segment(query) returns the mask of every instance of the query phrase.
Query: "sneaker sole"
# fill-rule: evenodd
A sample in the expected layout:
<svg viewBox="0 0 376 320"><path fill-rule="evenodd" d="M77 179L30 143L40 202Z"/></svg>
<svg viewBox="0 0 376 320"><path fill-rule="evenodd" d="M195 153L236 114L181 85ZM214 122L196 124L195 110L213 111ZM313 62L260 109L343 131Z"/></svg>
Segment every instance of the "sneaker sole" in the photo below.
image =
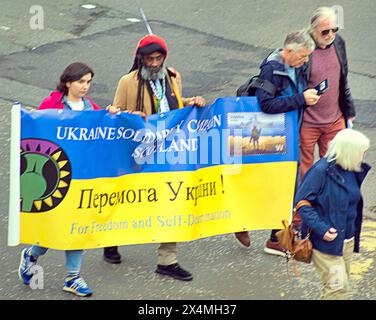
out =
<svg viewBox="0 0 376 320"><path fill-rule="evenodd" d="M264 252L268 254L273 255L285 257L285 253L278 250L268 248L264 248Z"/></svg>
<svg viewBox="0 0 376 320"><path fill-rule="evenodd" d="M21 271L20 271L22 264L23 266L24 258L24 254L27 249L28 248L26 248L22 250L21 254L20 265L19 263L18 274L19 278L22 282L22 283L26 285L30 285L30 280L29 282L25 282L21 274Z"/></svg>
<svg viewBox="0 0 376 320"><path fill-rule="evenodd" d="M169 276L175 279L183 281L191 281L193 278L193 276L185 278L175 276L167 272L163 271L156 270L155 272L159 274Z"/></svg>
<svg viewBox="0 0 376 320"><path fill-rule="evenodd" d="M83 294L76 291L75 290L68 287L63 287L63 291L71 293L77 295L75 296L84 297L88 297L92 295L92 293L87 294Z"/></svg>

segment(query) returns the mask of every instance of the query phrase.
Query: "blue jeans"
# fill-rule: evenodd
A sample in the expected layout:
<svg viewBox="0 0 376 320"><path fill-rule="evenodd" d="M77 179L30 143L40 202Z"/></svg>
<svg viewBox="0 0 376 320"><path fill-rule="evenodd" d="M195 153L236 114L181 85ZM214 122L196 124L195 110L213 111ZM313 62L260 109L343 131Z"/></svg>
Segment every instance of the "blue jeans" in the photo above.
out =
<svg viewBox="0 0 376 320"><path fill-rule="evenodd" d="M65 267L69 274L70 273L79 273L81 268L83 254L83 250L66 250L65 253L66 258ZM44 255L48 250L48 248L41 247L34 244L31 248L31 254L36 260L40 256Z"/></svg>

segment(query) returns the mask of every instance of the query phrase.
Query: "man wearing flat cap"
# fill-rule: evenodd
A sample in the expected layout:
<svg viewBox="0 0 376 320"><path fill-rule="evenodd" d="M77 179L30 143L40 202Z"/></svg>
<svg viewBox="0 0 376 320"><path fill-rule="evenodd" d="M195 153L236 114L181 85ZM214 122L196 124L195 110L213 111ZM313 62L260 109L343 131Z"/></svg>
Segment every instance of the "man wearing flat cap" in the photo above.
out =
<svg viewBox="0 0 376 320"><path fill-rule="evenodd" d="M139 42L136 49L134 62L132 67L128 74L124 75L119 81L113 102L113 106L125 111L140 115L144 117L151 114L162 113L192 105L202 107L206 104L205 99L199 96L188 98L182 97L182 89L181 76L175 69L165 67L165 61L168 53L168 49L165 41L159 36L153 34L144 36ZM157 273L169 276L182 281L189 281L193 279L192 275L187 271L181 268L177 261L177 243L161 243L158 249L158 263L156 271ZM107 262L114 263L119 263L121 258L116 247L105 248L104 254L104 258Z"/></svg>

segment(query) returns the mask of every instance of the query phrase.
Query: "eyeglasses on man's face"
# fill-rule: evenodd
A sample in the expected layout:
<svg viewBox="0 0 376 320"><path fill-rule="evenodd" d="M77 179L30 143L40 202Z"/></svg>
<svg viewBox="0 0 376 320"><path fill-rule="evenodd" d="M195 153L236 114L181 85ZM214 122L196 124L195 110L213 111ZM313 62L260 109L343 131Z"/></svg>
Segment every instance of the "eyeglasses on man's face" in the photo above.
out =
<svg viewBox="0 0 376 320"><path fill-rule="evenodd" d="M330 31L334 34L338 32L339 30L339 28L337 27L335 28L322 30L321 33L322 36L327 36L330 32Z"/></svg>

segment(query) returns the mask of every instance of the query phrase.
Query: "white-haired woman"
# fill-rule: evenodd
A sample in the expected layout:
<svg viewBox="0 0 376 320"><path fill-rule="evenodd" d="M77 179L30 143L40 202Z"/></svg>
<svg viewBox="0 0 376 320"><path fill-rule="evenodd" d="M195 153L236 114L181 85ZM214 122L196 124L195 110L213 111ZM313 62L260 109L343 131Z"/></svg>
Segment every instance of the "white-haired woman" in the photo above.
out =
<svg viewBox="0 0 376 320"><path fill-rule="evenodd" d="M321 294L321 299L347 299L349 295L349 285L350 263L352 252L359 252L359 241L362 219L363 202L361 194L361 185L370 168L369 164L363 163L364 154L368 150L370 143L368 138L360 132L352 129L344 129L338 133L330 143L326 155L312 166L303 179L297 191L294 204L305 204L299 209L302 219L302 237L306 235L309 227L311 231L311 240L314 248L312 260L320 276L322 285Z"/></svg>

